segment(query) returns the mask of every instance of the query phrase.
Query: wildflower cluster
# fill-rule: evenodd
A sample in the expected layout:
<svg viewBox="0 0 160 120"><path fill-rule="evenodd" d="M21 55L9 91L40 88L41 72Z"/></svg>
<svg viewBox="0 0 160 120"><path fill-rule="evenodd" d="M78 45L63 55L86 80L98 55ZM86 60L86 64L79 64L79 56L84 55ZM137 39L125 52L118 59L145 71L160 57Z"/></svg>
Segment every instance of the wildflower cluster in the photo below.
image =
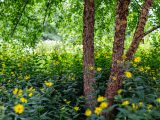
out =
<svg viewBox="0 0 160 120"><path fill-rule="evenodd" d="M88 109L85 111L85 115L88 117L92 115L93 114L97 115L97 116L101 115L104 110L108 108L108 102L107 102L105 97L103 96L98 96L97 101L99 106L95 107L94 111L93 112L89 109Z"/></svg>

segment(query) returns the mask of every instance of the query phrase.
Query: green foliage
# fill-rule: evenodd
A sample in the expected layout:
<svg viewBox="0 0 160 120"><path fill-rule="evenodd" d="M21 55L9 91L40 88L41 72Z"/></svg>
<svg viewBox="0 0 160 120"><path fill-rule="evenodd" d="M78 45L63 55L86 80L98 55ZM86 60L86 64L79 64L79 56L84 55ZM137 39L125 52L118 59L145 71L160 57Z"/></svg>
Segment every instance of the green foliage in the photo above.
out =
<svg viewBox="0 0 160 120"><path fill-rule="evenodd" d="M18 119L37 120L42 119L46 120L55 119L76 119L79 117L84 119L84 107L82 70L82 53L81 46L73 47L62 47L62 43L52 44L54 45L49 47L53 49L51 49L47 46L38 45L36 49L23 48L21 45L7 43L3 42L1 45L0 54L0 82L0 96L1 105L4 106L4 119ZM101 54L97 53L96 57L97 61L95 71L97 71L96 80L97 78L97 86L102 88L96 91L100 94L105 88L105 83L104 85L106 79L105 75L109 76L109 68L110 64L107 60L109 55L105 52ZM15 113L14 108L19 103L24 106L24 113L20 114ZM27 103L21 103L21 98L27 99ZM15 88L22 92L16 94L12 91L15 91ZM45 81L53 83L54 85L48 86ZM78 107L78 110L75 110L75 107ZM103 62L103 64L100 63Z"/></svg>
<svg viewBox="0 0 160 120"><path fill-rule="evenodd" d="M83 0L69 0L65 1L59 0L15 0L17 1L9 0L5 0L0 2L0 31L0 38L7 41L11 41L15 40L20 41L25 45L34 46L37 42L41 40L42 37L48 39L56 40L55 36L61 37L61 39L57 38L60 40L66 41L70 43L77 44L81 44L82 39L83 25ZM114 34L115 14L116 1L100 0L95 0L95 31L94 29L95 37L95 42L99 44L104 43L108 43L112 41ZM141 9L143 1L138 1L134 0L136 1L131 1L129 12L128 21L127 38L131 36L136 27L136 24L138 20L139 13ZM159 25L159 8L158 0L155 0L151 12L152 13L149 17L149 21L151 21L147 23L147 30L151 26L155 25Z"/></svg>
<svg viewBox="0 0 160 120"><path fill-rule="evenodd" d="M13 118L17 119L21 118L38 120L39 119L49 119L53 118L58 119L57 117L61 116L62 118L67 116L71 118L73 117L77 118L78 114L74 109L74 105L78 105L80 108L80 99L73 97L76 95L81 95L81 89L77 89L79 84L80 85L82 81L75 81L75 79L78 80L80 75L81 67L79 60L81 60L78 54L73 55L69 53L63 52L57 54L57 50L53 53L49 54L44 54L32 53L32 50L29 51L20 49L18 51L18 46L9 46L8 44L4 44L0 47L2 47L0 60L2 64L0 68L1 69L1 73L0 77L1 81L1 89L0 96L3 96L0 100L5 107L5 115L6 113L5 119ZM28 102L24 104L25 108L24 114L18 116L14 113L13 108L16 104L20 102L21 97L26 97ZM17 97L12 93L15 88L22 89L23 93L22 96ZM36 90L33 91L33 97L29 97L29 93L27 91L31 87ZM51 81L54 85L50 87L45 85L45 81ZM67 99L68 101L73 100L70 104L66 104L63 99ZM77 61L75 61L75 64L71 63L74 57L77 57ZM70 61L66 61L69 57ZM64 111L60 110L64 107ZM70 71L67 69L71 68ZM62 114L62 112L67 114Z"/></svg>
<svg viewBox="0 0 160 120"><path fill-rule="evenodd" d="M154 120L158 120L160 117L159 113L160 109L160 80L160 66L159 55L160 57L159 48L159 34L155 33L145 40L150 40L151 44L151 46L147 49L146 49L141 46L141 47L136 55L141 56L141 58L140 62L136 62L136 60L134 60L130 63L125 63L126 65L125 71L127 71L131 72L132 76L131 78L127 78L127 76L124 76L123 87L122 89L118 90L117 96L115 96L115 106L111 106L116 108L117 112L115 119L116 120ZM102 115L96 115L93 111L90 117L88 117L88 120L102 120L104 119ZM109 111L110 108L107 108L106 111ZM103 89L103 87L99 87L99 89ZM104 95L104 92L99 94ZM95 61L99 61L101 59L99 59ZM100 64L103 64L102 60ZM102 81L99 83L103 83Z"/></svg>
<svg viewBox="0 0 160 120"><path fill-rule="evenodd" d="M0 82L0 120L60 120L82 120L86 119L91 120L105 120L101 113L97 115L93 110L90 118L84 115L86 108L84 107L83 88L82 65L82 47L81 43L82 39L83 23L83 0L28 0L0 0ZM156 34L147 37L147 39L152 41L146 43L149 44L149 49L144 49L142 45L138 54L141 58L141 62L139 63L132 62L126 64L130 66L127 70L131 72L133 76L130 78L125 78L122 89L115 98L116 104L108 108L103 109L104 112L108 112L115 107L117 110L116 120L153 120L160 119L159 113L160 101L160 85L160 69L159 30ZM104 95L106 87L106 83L109 77L111 65L112 47L111 48L114 32L115 12L116 2L114 1L102 0L95 0L95 66L93 69L97 75L95 76L96 82L96 95ZM127 41L132 37L131 35L135 29L139 13L143 0L131 1L130 9L128 18ZM149 17L149 21L146 26L146 30L151 26L159 24L159 8L158 0L155 0L151 12L152 13ZM18 104L24 105L24 110L21 114L17 114L14 107ZM46 44L43 42L37 45L36 43L41 40L42 36L45 39L51 39L56 41ZM21 98L25 98L28 102L22 101ZM35 45L35 49L29 47ZM97 107L101 104L98 102ZM126 48L128 45L128 41L127 42ZM130 103L128 105L126 101Z"/></svg>
<svg viewBox="0 0 160 120"><path fill-rule="evenodd" d="M19 119L36 120L43 119L41 120L60 119L85 119L85 111L83 94L82 61L82 46L78 46L66 45L62 42L48 42L37 45L36 49L23 48L23 46L15 42L15 44L8 43L2 42L0 52L0 82L1 80L0 87L0 108L3 119ZM158 48L154 45L158 45L158 35L157 38L151 38L155 41L151 50L150 51L146 50L139 51L138 55L141 56L141 62L138 63L134 62L128 63L130 67L125 71L129 71L133 74L131 78L125 78L123 85L122 92L119 92L115 98L116 104L110 108L102 110L108 112L115 107L118 111L116 118L118 120L122 120L127 119L132 120L132 118L136 118L137 120L141 120L144 118L147 120L155 119L159 119L159 101L158 99L160 95L159 82L160 84L159 66L156 64L159 64L159 59L155 57L155 51L157 56L159 56ZM106 82L109 76L110 71L111 59L111 49L109 48L105 49L101 46L96 46L95 58L96 64L94 69L96 73L96 95L103 95L106 88ZM24 106L24 112L20 114L15 113L14 108L15 104L16 105L20 103ZM90 120L103 120L105 117L95 114L93 111L91 116L86 119ZM23 90L22 94L12 94L16 87L19 90ZM27 99L27 103L22 103L20 99L23 97ZM122 105L125 100L129 101L129 105ZM53 83L50 87L45 81ZM75 107L79 108L76 112ZM28 95L32 92L32 96ZM97 107L101 104L99 103Z"/></svg>
<svg viewBox="0 0 160 120"><path fill-rule="evenodd" d="M133 62L133 66L130 71L132 71L133 77L130 79L126 79L123 83L123 90L122 94L120 94L115 98L117 102L118 103L122 103L124 100L128 100L130 103L129 105L125 106L125 107L120 104L118 108L119 112L116 120L127 119L132 120L136 119L138 120L147 119L145 120L159 119L159 102L160 88L159 90L160 74L155 70L159 70L158 66L156 69L154 67L153 69L151 68L152 64L150 62L150 66L141 66L141 62L137 64ZM143 63L148 60L148 58L147 57L145 60L144 58L142 63ZM152 60L154 59L150 58L149 59L153 59Z"/></svg>

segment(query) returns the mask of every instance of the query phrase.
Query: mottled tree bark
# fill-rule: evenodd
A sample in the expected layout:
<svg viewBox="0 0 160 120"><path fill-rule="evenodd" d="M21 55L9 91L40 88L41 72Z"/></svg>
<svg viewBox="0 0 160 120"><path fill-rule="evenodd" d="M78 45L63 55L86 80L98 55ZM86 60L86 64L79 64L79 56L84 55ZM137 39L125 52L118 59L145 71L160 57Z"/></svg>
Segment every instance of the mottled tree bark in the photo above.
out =
<svg viewBox="0 0 160 120"><path fill-rule="evenodd" d="M124 47L125 33L127 25L127 19L129 6L130 0L117 0L116 13L116 21L115 32L113 48L112 61L112 65L111 72L109 80L107 89L105 93L106 98L107 97L110 106L113 105L115 95L116 95L119 88L121 88L122 84L123 71L121 67L122 60L122 56L124 52Z"/></svg>
<svg viewBox="0 0 160 120"><path fill-rule="evenodd" d="M122 81L124 74L123 63L123 59L122 57L124 53L124 47L125 35L127 24L127 19L129 6L130 0L117 0L116 13L116 21L115 32L113 48L112 63L111 73L110 76L107 88L105 92L105 96L107 97L109 104L109 106L113 105L115 95L117 95L117 91L122 87ZM150 30L146 32L144 32L144 28L147 20L147 16L149 12L149 10L152 4L152 0L145 0L144 4L142 8L137 26L136 30L134 34L133 40L129 49L126 55L126 60L131 60L137 49L141 39L148 34L153 31L159 28L159 26L157 26ZM112 111L106 115L111 119L113 119L114 115L113 111ZM112 115L113 112L113 117Z"/></svg>
<svg viewBox="0 0 160 120"><path fill-rule="evenodd" d="M133 57L136 52L137 49L141 40L144 36L145 35L144 32L144 28L147 21L147 17L149 12L150 7L152 6L153 0L145 0L144 4L142 8L138 22L133 38L132 42L126 54L126 60L132 60Z"/></svg>
<svg viewBox="0 0 160 120"><path fill-rule="evenodd" d="M86 107L87 107L93 110L94 107L96 103L95 97L96 98L94 94L95 94L95 90L93 86L95 83L94 74L94 70L92 69L94 66L94 0L84 0L84 14L83 18L84 22L83 39L83 71L84 89L84 93L86 101Z"/></svg>

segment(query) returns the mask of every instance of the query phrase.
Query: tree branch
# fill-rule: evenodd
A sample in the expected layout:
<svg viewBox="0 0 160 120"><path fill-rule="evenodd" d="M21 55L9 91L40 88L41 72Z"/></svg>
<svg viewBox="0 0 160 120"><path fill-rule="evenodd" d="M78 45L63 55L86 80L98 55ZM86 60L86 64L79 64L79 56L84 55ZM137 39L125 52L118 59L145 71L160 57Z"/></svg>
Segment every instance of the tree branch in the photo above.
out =
<svg viewBox="0 0 160 120"><path fill-rule="evenodd" d="M45 16L44 15L43 26L44 26L46 19L48 10L50 7L50 5L51 1L49 0L48 1L46 5Z"/></svg>
<svg viewBox="0 0 160 120"><path fill-rule="evenodd" d="M144 37L154 31L158 29L159 27L160 29L160 25L159 25L157 26L156 26L149 30L145 32L142 36Z"/></svg>
<svg viewBox="0 0 160 120"><path fill-rule="evenodd" d="M159 27L160 29L160 25L156 26L149 30L145 32L141 35L138 37L136 38L139 40L143 39L145 36L158 29Z"/></svg>
<svg viewBox="0 0 160 120"><path fill-rule="evenodd" d="M25 2L25 4L22 9L21 14L20 14L17 22L14 27L12 33L11 31L11 36L12 38L18 25L22 17L22 15L26 7L28 0Z"/></svg>

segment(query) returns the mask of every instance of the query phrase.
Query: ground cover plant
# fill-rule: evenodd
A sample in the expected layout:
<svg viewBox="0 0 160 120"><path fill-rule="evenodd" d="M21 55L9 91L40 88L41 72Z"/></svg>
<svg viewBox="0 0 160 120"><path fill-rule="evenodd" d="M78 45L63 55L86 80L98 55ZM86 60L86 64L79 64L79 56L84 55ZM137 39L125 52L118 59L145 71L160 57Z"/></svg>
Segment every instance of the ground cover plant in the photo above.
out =
<svg viewBox="0 0 160 120"><path fill-rule="evenodd" d="M106 0L0 0L0 120L160 120L160 102L160 35L159 31L160 25L160 16L159 12L160 8L159 0L115 0L110 1Z"/></svg>
<svg viewBox="0 0 160 120"><path fill-rule="evenodd" d="M49 119L90 119L95 120L104 118L101 114L102 110L105 111L109 111L107 99L103 96L105 88L105 82L106 76L110 77L109 76L111 61L111 55L110 51L97 51L96 56L96 67L92 68L96 73L96 84L97 92L96 90L98 104L94 112L92 112L84 107L84 102L82 76L82 51L80 47L75 47L69 48L75 50L71 51L66 47L62 47L57 49L57 47L53 45L50 51L46 52L44 47L43 51L39 51L40 45L34 50L29 50L22 48L17 45L7 43L3 43L1 46L1 54L0 58L1 64L1 87L0 91L1 99L1 118L6 119L38 119ZM159 66L154 62L159 63L159 59L153 57L155 49L159 49L153 46L153 49L150 51L147 50L144 55L144 48L138 55L129 65L130 66L125 75L126 75L125 79L123 83L123 88L118 90L118 94L115 98L116 103L114 107L119 111L116 117L117 120L128 119L135 119L139 120L143 119L150 120L155 119L159 119L160 93L159 85L160 79Z"/></svg>

